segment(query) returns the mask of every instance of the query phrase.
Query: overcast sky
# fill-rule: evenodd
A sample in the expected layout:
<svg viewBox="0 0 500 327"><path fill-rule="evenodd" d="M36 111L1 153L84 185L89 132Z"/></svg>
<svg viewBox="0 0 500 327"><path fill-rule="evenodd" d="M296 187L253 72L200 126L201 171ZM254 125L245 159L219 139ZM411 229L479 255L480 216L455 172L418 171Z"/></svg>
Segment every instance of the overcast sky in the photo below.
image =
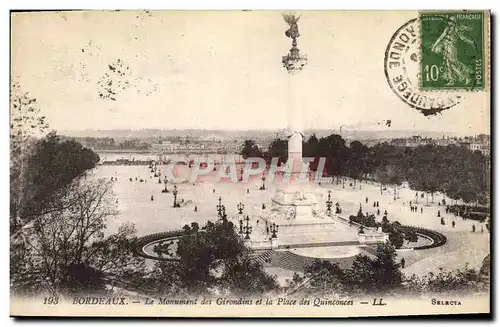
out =
<svg viewBox="0 0 500 327"><path fill-rule="evenodd" d="M12 77L19 82L24 90L36 97L52 128L64 130L105 129L177 128L238 129L278 129L286 127L290 77L282 66L281 59L291 46L291 40L283 35L287 27L279 12L95 12L38 13L17 13L12 15ZM298 76L303 86L298 95L304 114L304 128L338 129L340 125L365 130L388 129L381 122L391 118L393 130L441 131L468 134L489 132L489 94L482 92L467 92L459 105L436 116L427 117L403 103L390 89L385 78L383 61L386 47L393 33L408 20L417 17L417 12L303 12L299 24L300 32L299 47L308 57L308 67ZM104 91L98 82L112 79L116 101L99 97ZM111 72L109 65L115 68L118 59L129 69L123 77Z"/></svg>

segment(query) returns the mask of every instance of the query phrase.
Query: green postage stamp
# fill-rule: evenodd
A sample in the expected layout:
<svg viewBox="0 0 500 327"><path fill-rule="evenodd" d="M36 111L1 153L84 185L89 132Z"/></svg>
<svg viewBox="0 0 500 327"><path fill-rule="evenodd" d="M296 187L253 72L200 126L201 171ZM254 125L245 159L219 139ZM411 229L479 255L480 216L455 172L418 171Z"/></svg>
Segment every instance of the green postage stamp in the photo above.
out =
<svg viewBox="0 0 500 327"><path fill-rule="evenodd" d="M485 56L485 44L487 36L485 32L485 11L450 11L428 12L420 12L420 25L421 47L420 87L424 90L484 90L486 82L487 64Z"/></svg>

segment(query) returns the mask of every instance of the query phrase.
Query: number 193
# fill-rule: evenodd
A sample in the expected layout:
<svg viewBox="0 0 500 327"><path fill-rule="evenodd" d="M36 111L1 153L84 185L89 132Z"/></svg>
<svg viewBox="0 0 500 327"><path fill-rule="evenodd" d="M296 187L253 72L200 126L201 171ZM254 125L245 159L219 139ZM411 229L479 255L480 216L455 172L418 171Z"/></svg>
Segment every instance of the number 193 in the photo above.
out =
<svg viewBox="0 0 500 327"><path fill-rule="evenodd" d="M58 304L58 297L54 297L50 296L52 297L45 297L44 300L43 304L55 305Z"/></svg>

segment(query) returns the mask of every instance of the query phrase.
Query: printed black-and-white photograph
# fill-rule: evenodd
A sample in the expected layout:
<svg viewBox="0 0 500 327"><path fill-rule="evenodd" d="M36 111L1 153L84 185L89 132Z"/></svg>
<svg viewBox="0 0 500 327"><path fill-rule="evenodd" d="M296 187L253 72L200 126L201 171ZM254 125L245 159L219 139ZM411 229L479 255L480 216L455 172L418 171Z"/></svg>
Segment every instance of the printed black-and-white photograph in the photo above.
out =
<svg viewBox="0 0 500 327"><path fill-rule="evenodd" d="M491 166L490 103L490 11L146 11L11 11L10 150L10 271L11 315L16 316L286 317L350 317L490 313Z"/></svg>

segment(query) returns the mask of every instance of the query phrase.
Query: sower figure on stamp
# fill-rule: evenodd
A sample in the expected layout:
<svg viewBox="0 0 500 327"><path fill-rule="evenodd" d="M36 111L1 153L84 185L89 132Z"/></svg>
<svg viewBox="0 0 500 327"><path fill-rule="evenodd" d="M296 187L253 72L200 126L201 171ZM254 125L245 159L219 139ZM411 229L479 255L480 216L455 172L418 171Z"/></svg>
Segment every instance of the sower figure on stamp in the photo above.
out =
<svg viewBox="0 0 500 327"><path fill-rule="evenodd" d="M456 21L456 17L450 17L447 26L432 47L432 51L443 55L444 63L444 69L443 78L448 81L447 86L451 86L458 82L464 82L467 86L470 82L470 75L472 72L470 68L458 59L457 43L461 41L465 42L475 47L475 42L465 35L465 31L470 31L472 28Z"/></svg>

